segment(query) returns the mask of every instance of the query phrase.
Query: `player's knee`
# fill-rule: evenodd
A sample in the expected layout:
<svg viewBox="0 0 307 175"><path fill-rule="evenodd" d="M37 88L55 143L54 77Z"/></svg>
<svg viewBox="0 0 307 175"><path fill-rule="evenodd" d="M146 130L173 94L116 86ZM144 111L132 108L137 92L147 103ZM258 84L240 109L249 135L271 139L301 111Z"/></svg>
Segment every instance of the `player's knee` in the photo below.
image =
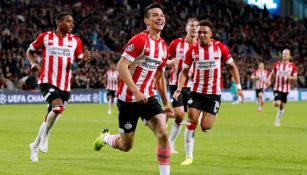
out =
<svg viewBox="0 0 307 175"><path fill-rule="evenodd" d="M210 131L212 127L210 126L201 126L202 131L205 133L209 132Z"/></svg>
<svg viewBox="0 0 307 175"><path fill-rule="evenodd" d="M64 106L63 105L60 105L52 107L52 111L56 114L61 114L64 110Z"/></svg>
<svg viewBox="0 0 307 175"><path fill-rule="evenodd" d="M168 134L166 129L162 129L158 131L156 131L156 136L159 143L163 144L167 144L168 142Z"/></svg>
<svg viewBox="0 0 307 175"><path fill-rule="evenodd" d="M182 125L182 123L183 119L181 118L177 118L176 117L175 122L178 126Z"/></svg>
<svg viewBox="0 0 307 175"><path fill-rule="evenodd" d="M132 145L123 145L121 148L122 151L124 152L128 152L132 149Z"/></svg>
<svg viewBox="0 0 307 175"><path fill-rule="evenodd" d="M188 126L187 124L187 129L191 130L195 130L197 126L197 122L191 122Z"/></svg>

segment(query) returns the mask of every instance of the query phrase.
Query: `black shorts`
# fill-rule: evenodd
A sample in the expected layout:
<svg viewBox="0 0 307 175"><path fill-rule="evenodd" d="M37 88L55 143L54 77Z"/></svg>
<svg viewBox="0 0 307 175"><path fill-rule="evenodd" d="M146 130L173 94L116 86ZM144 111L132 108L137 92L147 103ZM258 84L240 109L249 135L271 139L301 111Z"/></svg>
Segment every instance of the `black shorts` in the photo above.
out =
<svg viewBox="0 0 307 175"><path fill-rule="evenodd" d="M141 117L142 121L146 124L151 118L158 114L163 113L163 112L162 108L157 99L155 96L153 96L148 98L148 102L144 104L140 104L135 102L126 102L119 100L118 100L117 104L119 112L119 125L120 133L129 133L135 131L139 117Z"/></svg>
<svg viewBox="0 0 307 175"><path fill-rule="evenodd" d="M284 103L287 103L287 97L288 93L278 91L274 91L274 101L278 101L279 100Z"/></svg>
<svg viewBox="0 0 307 175"><path fill-rule="evenodd" d="M51 102L54 100L59 98L62 99L64 105L66 105L68 103L70 96L70 92L61 90L55 86L50 84L44 83L42 84L39 85L39 86L41 93L45 99L48 104L51 105Z"/></svg>
<svg viewBox="0 0 307 175"><path fill-rule="evenodd" d="M107 96L111 96L113 99L115 96L116 91L112 90L107 90Z"/></svg>
<svg viewBox="0 0 307 175"><path fill-rule="evenodd" d="M258 98L259 97L259 93L263 93L264 92L263 88L259 89L256 89L256 97Z"/></svg>
<svg viewBox="0 0 307 175"><path fill-rule="evenodd" d="M172 98L171 97L172 106L173 107L175 108L176 107L184 106L184 111L187 112L187 105L188 105L187 103L189 99L190 92L190 88L186 87L182 88L182 90L180 96L179 94L178 100L176 100ZM175 85L170 85L169 87L171 96L172 97L174 93L177 89L177 86Z"/></svg>
<svg viewBox="0 0 307 175"><path fill-rule="evenodd" d="M211 114L216 116L219 110L221 101L221 95L202 94L200 93L195 92L191 92L190 94L190 98L188 102L189 107L195 108L202 111L207 112Z"/></svg>

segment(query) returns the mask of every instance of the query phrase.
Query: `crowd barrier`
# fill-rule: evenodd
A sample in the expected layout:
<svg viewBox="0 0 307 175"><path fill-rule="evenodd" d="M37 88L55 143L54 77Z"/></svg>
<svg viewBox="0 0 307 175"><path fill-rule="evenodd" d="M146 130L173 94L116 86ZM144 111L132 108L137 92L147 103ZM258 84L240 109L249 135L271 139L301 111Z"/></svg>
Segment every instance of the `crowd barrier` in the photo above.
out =
<svg viewBox="0 0 307 175"><path fill-rule="evenodd" d="M35 104L46 103L44 98L39 91L10 91L2 90L0 93L0 104ZM71 97L69 103L107 103L106 92L105 90L73 90L71 93ZM289 101L307 101L307 89L301 89L299 90L293 90L289 93L288 98ZM245 102L254 102L256 99L255 90L244 90ZM232 95L230 91L226 90L222 94L222 101L232 101ZM265 97L266 101L271 101L274 97L273 91L265 91Z"/></svg>

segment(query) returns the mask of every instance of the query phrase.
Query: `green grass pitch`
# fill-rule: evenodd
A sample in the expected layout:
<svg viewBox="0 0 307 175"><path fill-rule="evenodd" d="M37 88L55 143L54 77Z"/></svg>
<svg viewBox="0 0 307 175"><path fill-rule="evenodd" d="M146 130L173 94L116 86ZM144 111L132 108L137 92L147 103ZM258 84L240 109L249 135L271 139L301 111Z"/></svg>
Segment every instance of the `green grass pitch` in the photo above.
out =
<svg viewBox="0 0 307 175"><path fill-rule="evenodd" d="M29 158L28 146L33 140L45 115L46 105L0 105L0 175L32 175L36 174L41 175L138 175L159 175L156 160L156 141L150 130L139 121L135 137L135 143L133 148L129 153L124 153L106 146L100 152L94 152L92 144L102 127L108 127L112 134L118 132L117 110L116 106L112 115L107 115L107 105L89 104L69 104L64 113L52 131L49 141L49 149L47 154L39 153L39 163L32 163ZM171 155L171 174L176 175L269 175L302 175L307 173L307 102L290 102L286 105L286 109L279 128L274 127L276 111L271 102L266 103L262 112L257 113L255 103L247 103L236 105L223 102L212 132L203 134L198 126L195 136L194 163L189 166L179 166L185 158L183 135L183 129L176 143L179 154Z"/></svg>

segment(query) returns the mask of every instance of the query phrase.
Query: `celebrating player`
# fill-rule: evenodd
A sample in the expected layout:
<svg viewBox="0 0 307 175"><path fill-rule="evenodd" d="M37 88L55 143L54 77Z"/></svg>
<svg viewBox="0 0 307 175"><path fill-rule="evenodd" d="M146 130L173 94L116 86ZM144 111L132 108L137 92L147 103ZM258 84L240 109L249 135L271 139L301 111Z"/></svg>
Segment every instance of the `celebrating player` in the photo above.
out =
<svg viewBox="0 0 307 175"><path fill-rule="evenodd" d="M34 142L30 144L31 159L34 163L38 161L38 148L44 153L46 153L48 149L48 140L51 129L63 111L70 97L70 88L72 76L71 66L76 58L79 67L83 67L90 58L91 56L89 50L82 54L82 43L79 38L71 33L74 26L73 21L73 17L68 13L64 12L58 14L56 18L57 28L55 32L52 31L41 33L31 45L27 51L27 57L31 64L31 69L34 71L40 71L38 83L42 94L48 103L48 111L44 121L41 126ZM34 52L39 49L42 49L43 55L41 65L35 62Z"/></svg>
<svg viewBox="0 0 307 175"><path fill-rule="evenodd" d="M285 105L287 102L287 96L290 90L290 83L296 81L297 79L297 70L295 64L293 64L290 60L290 50L288 49L284 49L282 53L282 61L279 61L274 65L273 69L268 78L267 84L270 85L272 76L275 76L274 91L274 103L275 107L278 107L278 110L276 116L275 122L275 126L278 127L280 126L280 121L284 113L284 109Z"/></svg>
<svg viewBox="0 0 307 175"><path fill-rule="evenodd" d="M264 69L264 63L259 63L258 68L258 69L254 71L251 77L251 78L255 83L256 92L257 102L258 112L261 112L264 104L264 91L266 87L267 81L268 75L269 77L269 73L268 71Z"/></svg>
<svg viewBox="0 0 307 175"><path fill-rule="evenodd" d="M184 58L188 49L193 45L197 43L198 21L196 18L189 18L186 27L186 33L187 31L186 37L178 38L172 41L169 47L169 54L173 59L168 61L168 64L172 65L172 68L170 74L169 86L171 95L176 91L178 82L179 73L181 72ZM172 100L172 106L174 110L175 114L175 121L170 132L169 141L171 149L171 153L179 153L175 149L174 143L176 139L179 134L182 127L182 123L184 116L187 111L187 103L191 85L192 83L191 78L189 78L182 89L182 92L178 98L178 100ZM193 69L190 69L189 75L191 76Z"/></svg>
<svg viewBox="0 0 307 175"><path fill-rule="evenodd" d="M165 18L161 5L157 3L153 3L145 8L144 13L144 21L147 27L147 30L136 35L130 39L124 52L117 66L120 77L119 88L117 94L118 99L119 121L119 128L120 134L110 135L107 129L103 129L99 137L95 140L94 145L95 150L100 150L106 144L116 149L127 152L133 147L135 130L140 116L142 120L153 132L157 139L157 155L160 171L160 175L170 175L170 150L166 125L166 117L164 111L169 116L174 115L171 106L169 108L166 87L166 82L164 74L167 58L167 46L160 34L165 25ZM164 107L163 111L155 95L154 86L156 87L161 97Z"/></svg>
<svg viewBox="0 0 307 175"><path fill-rule="evenodd" d="M187 52L183 67L179 77L178 87L173 96L177 100L187 79L190 67L194 64L193 86L191 92L188 106L189 122L185 131L185 140L186 160L181 163L181 165L187 165L192 164L193 160L194 134L198 121L199 117L202 111L202 116L200 125L203 132L208 132L212 127L220 107L221 97L221 67L222 61L229 65L230 71L236 82L239 96L243 99L243 93L241 89L239 73L237 67L232 58L227 47L221 42L211 39L213 32L213 26L211 22L205 20L199 22L199 29L198 34L199 42L196 46L192 46Z"/></svg>
<svg viewBox="0 0 307 175"><path fill-rule="evenodd" d="M118 79L119 79L118 75L118 71L116 70L116 66L113 62L110 67L106 73L105 76L106 82L107 98L109 105L108 114L112 114L112 110L115 97L115 94L117 90L118 86Z"/></svg>

